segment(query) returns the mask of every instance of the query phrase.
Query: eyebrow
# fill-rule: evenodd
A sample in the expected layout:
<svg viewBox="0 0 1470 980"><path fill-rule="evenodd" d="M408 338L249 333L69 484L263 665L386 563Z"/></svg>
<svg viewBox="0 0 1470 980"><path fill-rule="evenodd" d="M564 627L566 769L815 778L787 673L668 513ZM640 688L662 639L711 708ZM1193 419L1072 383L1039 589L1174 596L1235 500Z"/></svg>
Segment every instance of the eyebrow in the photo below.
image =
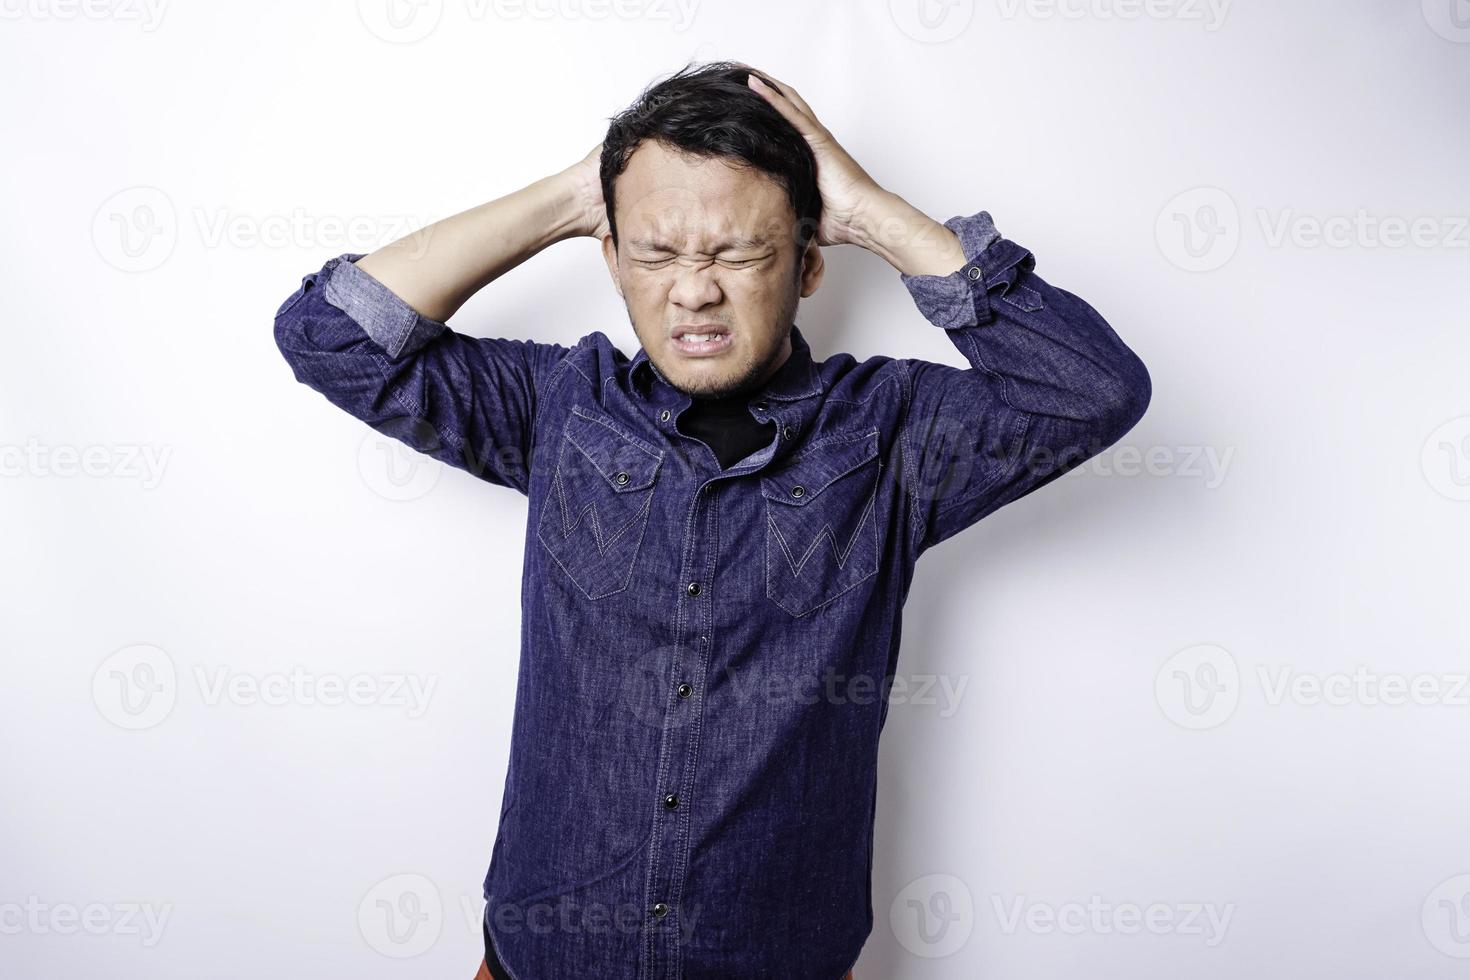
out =
<svg viewBox="0 0 1470 980"><path fill-rule="evenodd" d="M762 237L746 237L742 236L728 239L718 244L714 251L737 250L751 250L764 247L770 244L768 240ZM631 246L654 250L675 251L661 240L649 238L632 238L628 240Z"/></svg>

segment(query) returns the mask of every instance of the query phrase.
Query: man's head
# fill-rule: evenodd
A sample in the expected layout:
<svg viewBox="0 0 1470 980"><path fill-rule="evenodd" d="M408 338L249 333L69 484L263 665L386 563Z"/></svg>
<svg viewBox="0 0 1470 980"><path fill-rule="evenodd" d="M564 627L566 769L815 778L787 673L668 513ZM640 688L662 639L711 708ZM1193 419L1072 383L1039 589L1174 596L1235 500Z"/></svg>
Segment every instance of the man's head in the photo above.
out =
<svg viewBox="0 0 1470 980"><path fill-rule="evenodd" d="M611 120L599 165L610 232L603 240L603 254L638 338L661 373L675 386L693 395L717 396L756 388L776 371L790 353L789 335L799 298L811 295L820 283L824 264L814 236L822 212L814 156L802 135L746 83L751 70L726 61L690 70L689 66L646 90L634 104ZM712 340L683 340L683 335L719 334Z"/></svg>

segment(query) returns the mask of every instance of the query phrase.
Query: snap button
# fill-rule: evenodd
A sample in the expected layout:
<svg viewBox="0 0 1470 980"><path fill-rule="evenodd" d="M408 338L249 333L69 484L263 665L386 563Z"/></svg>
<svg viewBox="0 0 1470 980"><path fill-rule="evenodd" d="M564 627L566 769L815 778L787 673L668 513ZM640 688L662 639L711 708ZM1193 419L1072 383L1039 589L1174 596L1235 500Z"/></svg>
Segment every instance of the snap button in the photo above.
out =
<svg viewBox="0 0 1470 980"><path fill-rule="evenodd" d="M762 400L763 401L758 401L755 405L756 410L763 412L767 410L768 404L766 401Z"/></svg>
<svg viewBox="0 0 1470 980"><path fill-rule="evenodd" d="M616 474L615 480L620 485L626 485L629 481L629 475L625 472L620 472Z"/></svg>
<svg viewBox="0 0 1470 980"><path fill-rule="evenodd" d="M801 485L796 485L791 490L791 495L798 498L803 497L805 493L805 488Z"/></svg>
<svg viewBox="0 0 1470 980"><path fill-rule="evenodd" d="M783 438L788 440L792 439L795 433L794 427L790 425L783 426Z"/></svg>
<svg viewBox="0 0 1470 980"><path fill-rule="evenodd" d="M971 266L968 270L967 274L970 280L978 280L982 274L980 268L977 266Z"/></svg>
<svg viewBox="0 0 1470 980"><path fill-rule="evenodd" d="M696 596L700 594L701 589L700 584L697 582L690 582L687 587L688 594L692 596Z"/></svg>
<svg viewBox="0 0 1470 980"><path fill-rule="evenodd" d="M677 693L680 698L686 698L690 697L693 691L692 685L687 682L681 682L677 688Z"/></svg>
<svg viewBox="0 0 1470 980"><path fill-rule="evenodd" d="M655 904L652 909L652 914L657 918L664 918L670 910L670 907L665 903L660 902Z"/></svg>
<svg viewBox="0 0 1470 980"><path fill-rule="evenodd" d="M672 810L677 808L679 801L677 794L670 793L664 797L663 804L666 809Z"/></svg>
<svg viewBox="0 0 1470 980"><path fill-rule="evenodd" d="M660 412L659 417L660 421L668 421L671 412L667 409L665 409Z"/></svg>

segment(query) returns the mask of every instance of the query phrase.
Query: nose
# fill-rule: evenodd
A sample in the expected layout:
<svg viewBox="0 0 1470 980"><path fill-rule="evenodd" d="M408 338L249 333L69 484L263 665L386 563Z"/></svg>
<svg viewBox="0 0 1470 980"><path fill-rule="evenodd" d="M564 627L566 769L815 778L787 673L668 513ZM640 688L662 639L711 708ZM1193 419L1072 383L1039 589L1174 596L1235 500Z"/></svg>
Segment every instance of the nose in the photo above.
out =
<svg viewBox="0 0 1470 980"><path fill-rule="evenodd" d="M722 297L722 293L713 270L713 263L687 263L676 263L675 280L670 293L670 301L681 307L690 310L698 310L718 303Z"/></svg>

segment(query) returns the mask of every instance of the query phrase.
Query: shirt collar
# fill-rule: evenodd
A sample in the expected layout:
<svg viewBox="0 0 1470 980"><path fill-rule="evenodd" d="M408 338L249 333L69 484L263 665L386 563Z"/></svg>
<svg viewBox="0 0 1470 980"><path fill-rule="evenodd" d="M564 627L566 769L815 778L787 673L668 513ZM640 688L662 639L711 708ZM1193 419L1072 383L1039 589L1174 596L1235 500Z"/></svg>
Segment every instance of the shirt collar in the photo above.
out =
<svg viewBox="0 0 1470 980"><path fill-rule="evenodd" d="M762 469L776 460L786 457L804 442L821 408L824 383L808 344L794 323L790 329L791 351L786 360L766 382L748 395L748 404L756 418L775 423L775 437L770 450L764 450L720 475L725 476ZM642 347L630 363L627 383L646 406L654 424L667 432L674 430L683 411L692 404L692 397L668 383Z"/></svg>

